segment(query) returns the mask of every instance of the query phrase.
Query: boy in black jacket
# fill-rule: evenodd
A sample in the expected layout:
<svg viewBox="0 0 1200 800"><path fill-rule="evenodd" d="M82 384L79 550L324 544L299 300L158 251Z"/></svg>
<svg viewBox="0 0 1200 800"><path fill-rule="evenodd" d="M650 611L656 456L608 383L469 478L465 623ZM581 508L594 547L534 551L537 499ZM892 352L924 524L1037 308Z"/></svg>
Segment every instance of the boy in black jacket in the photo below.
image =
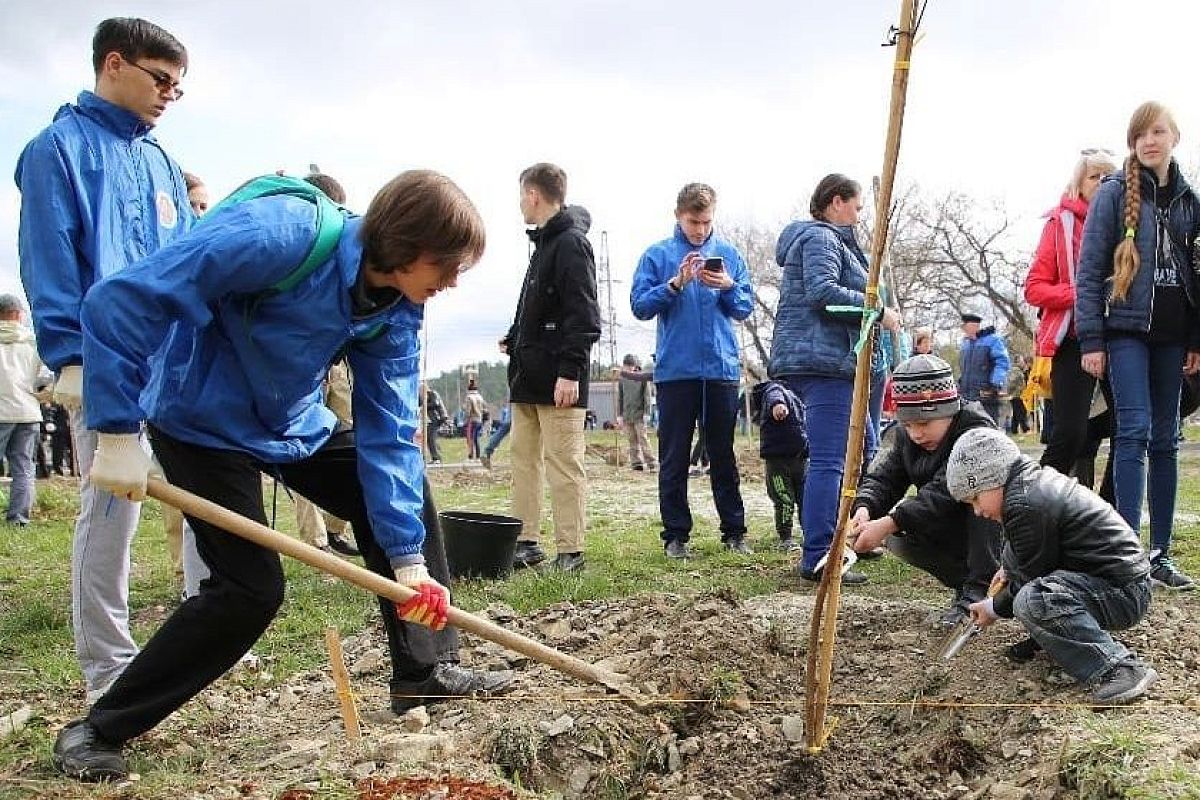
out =
<svg viewBox="0 0 1200 800"><path fill-rule="evenodd" d="M969 606L973 622L984 628L1000 617L1015 617L1022 623L1035 643L1078 682L1091 686L1095 703L1122 704L1141 698L1159 675L1107 632L1130 628L1144 618L1150 606L1150 563L1134 531L1110 505L1077 482L1022 455L1016 445L999 431L978 428L963 435L953 448L946 471L948 488L956 499L970 503L976 515L1002 523L1005 540L1001 573L1008 581L998 594Z"/></svg>
<svg viewBox="0 0 1200 800"><path fill-rule="evenodd" d="M851 523L855 551L865 554L884 543L893 554L936 578L956 594L948 610L938 621L951 627L966 615L968 605L984 597L998 562L1002 536L996 523L973 516L969 505L956 501L946 489L945 468L952 446L965 431L981 427L994 428L994 421L975 403L961 404L950 366L936 355L917 355L899 364L891 377L896 419L901 423L894 447L862 478L852 509ZM904 496L913 485L918 491L911 497Z"/></svg>
<svg viewBox="0 0 1200 800"><path fill-rule="evenodd" d="M509 356L508 377L511 410L513 515L524 522L513 561L516 567L532 567L547 558L541 544L543 481L549 484L557 552L552 568L566 572L581 570L584 565L585 506L587 482L584 463L590 348L601 336L593 252L587 236L592 218L583 207L566 205L567 175L559 166L541 162L521 172L520 208L534 247L511 328L498 345Z"/></svg>
<svg viewBox="0 0 1200 800"><path fill-rule="evenodd" d="M774 518L781 549L790 552L802 550L802 544L793 537L793 521L801 515L809 449L803 405L797 396L782 384L774 381L763 381L752 388L751 402L752 414L760 426L760 455L764 461L767 492L774 505Z"/></svg>

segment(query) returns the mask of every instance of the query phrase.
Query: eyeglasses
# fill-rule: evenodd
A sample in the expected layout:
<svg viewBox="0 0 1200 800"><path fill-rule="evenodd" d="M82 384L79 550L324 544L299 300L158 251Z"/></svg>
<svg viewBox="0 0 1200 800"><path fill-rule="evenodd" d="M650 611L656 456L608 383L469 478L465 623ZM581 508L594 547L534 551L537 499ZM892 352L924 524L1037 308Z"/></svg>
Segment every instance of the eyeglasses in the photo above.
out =
<svg viewBox="0 0 1200 800"><path fill-rule="evenodd" d="M1106 148L1087 148L1080 151L1080 154L1084 156L1100 155L1101 154L1113 157L1116 155L1113 151Z"/></svg>
<svg viewBox="0 0 1200 800"><path fill-rule="evenodd" d="M150 76L153 80L157 88L161 91L171 91L174 99L178 100L182 98L185 91L181 88L180 83L167 74L162 72L144 67L134 62L126 62Z"/></svg>

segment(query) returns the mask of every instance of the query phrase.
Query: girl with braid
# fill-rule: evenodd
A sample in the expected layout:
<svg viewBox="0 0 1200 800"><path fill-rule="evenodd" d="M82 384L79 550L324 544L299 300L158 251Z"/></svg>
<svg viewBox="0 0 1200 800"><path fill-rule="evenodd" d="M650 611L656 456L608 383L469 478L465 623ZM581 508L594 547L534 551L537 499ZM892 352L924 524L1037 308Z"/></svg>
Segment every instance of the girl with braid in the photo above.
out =
<svg viewBox="0 0 1200 800"><path fill-rule="evenodd" d="M1189 258L1200 224L1200 204L1172 156L1181 134L1170 112L1159 103L1146 102L1134 112L1126 134L1130 152L1122 169L1104 180L1091 203L1084 230L1076 284L1076 328L1083 370L1096 379L1108 375L1115 402L1116 434L1113 440L1114 482L1117 510L1136 532L1140 528L1143 495L1149 483L1151 580L1170 589L1192 589L1196 583L1173 564L1169 556L1178 477L1177 452L1181 376L1200 370L1200 285Z"/></svg>

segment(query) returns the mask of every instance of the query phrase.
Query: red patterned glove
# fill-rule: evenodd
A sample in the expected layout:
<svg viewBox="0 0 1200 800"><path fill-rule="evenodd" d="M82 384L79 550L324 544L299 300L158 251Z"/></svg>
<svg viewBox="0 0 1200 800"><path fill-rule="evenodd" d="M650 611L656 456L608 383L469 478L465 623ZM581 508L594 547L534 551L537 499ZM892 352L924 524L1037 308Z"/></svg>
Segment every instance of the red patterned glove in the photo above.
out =
<svg viewBox="0 0 1200 800"><path fill-rule="evenodd" d="M417 595L404 602L396 604L397 614L403 621L424 625L436 631L442 630L446 624L449 606L449 592L444 586L432 579L424 565L412 565L399 568L395 572L397 581L416 591Z"/></svg>

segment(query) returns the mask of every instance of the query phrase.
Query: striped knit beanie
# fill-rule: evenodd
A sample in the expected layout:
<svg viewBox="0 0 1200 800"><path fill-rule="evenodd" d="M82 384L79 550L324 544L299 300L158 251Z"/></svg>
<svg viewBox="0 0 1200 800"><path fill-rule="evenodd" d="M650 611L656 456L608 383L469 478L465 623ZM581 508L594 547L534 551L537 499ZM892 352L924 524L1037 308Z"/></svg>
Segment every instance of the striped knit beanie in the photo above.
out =
<svg viewBox="0 0 1200 800"><path fill-rule="evenodd" d="M937 356L923 354L912 357L898 364L892 375L891 389L896 408L895 416L900 422L928 420L950 417L957 413L960 408L959 394L949 364Z"/></svg>

